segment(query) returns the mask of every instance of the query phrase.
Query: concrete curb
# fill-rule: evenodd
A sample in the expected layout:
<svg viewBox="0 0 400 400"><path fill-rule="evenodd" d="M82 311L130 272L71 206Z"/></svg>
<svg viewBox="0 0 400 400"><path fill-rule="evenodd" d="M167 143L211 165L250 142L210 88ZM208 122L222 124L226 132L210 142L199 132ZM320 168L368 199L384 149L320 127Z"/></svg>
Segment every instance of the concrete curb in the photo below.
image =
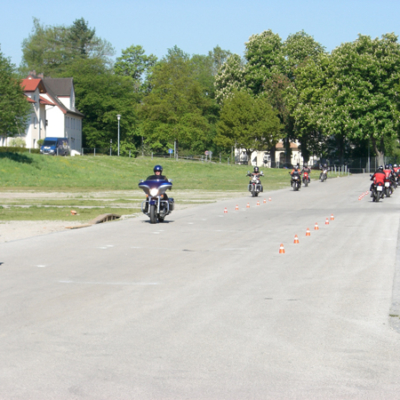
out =
<svg viewBox="0 0 400 400"><path fill-rule="evenodd" d="M389 314L389 319L391 327L395 330L400 333L400 226L399 228L397 240L396 256L394 278L393 283L392 298L392 302Z"/></svg>

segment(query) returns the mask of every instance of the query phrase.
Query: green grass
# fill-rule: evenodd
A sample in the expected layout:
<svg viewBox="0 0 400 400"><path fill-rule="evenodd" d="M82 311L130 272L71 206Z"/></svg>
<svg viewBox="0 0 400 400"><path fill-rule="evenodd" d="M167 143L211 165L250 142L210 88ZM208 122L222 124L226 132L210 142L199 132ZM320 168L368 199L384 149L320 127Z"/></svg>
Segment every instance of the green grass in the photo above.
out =
<svg viewBox="0 0 400 400"><path fill-rule="evenodd" d="M0 208L0 221L34 221L51 220L74 221L88 221L102 214L108 213L112 213L120 215L127 215L140 212L139 208L130 208L118 209L110 207L102 208L76 209L78 215L71 215L71 207L59 208L61 207L42 207L32 206L28 208L14 207L4 208Z"/></svg>
<svg viewBox="0 0 400 400"><path fill-rule="evenodd" d="M245 173L253 167L212 163L207 163L188 161L176 161L172 159L159 159L98 156L76 157L54 157L31 154L0 153L0 189L47 191L62 191L66 192L87 191L118 190L129 190L138 189L138 181L150 175L155 164L161 164L164 168L164 174L173 181L173 189L178 190L188 190L192 189L210 191L246 191L248 180ZM265 176L262 180L265 190L273 190L289 186L289 179L288 170L264 168ZM316 179L319 173L313 171L311 178Z"/></svg>

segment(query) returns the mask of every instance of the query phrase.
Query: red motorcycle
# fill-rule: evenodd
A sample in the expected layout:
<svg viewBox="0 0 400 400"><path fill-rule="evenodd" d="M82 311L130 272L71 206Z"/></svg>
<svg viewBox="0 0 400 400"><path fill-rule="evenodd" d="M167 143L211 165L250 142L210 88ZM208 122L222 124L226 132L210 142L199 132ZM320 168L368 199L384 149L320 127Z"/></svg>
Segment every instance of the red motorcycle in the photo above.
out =
<svg viewBox="0 0 400 400"><path fill-rule="evenodd" d="M306 188L310 182L309 174L308 172L304 172L303 175L303 183L305 186Z"/></svg>

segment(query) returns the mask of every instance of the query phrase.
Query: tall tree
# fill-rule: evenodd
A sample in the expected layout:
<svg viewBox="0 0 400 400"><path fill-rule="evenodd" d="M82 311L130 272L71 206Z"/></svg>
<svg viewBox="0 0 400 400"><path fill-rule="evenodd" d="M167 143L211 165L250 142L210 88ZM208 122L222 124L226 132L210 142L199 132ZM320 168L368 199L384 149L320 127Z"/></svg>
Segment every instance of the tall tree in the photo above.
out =
<svg viewBox="0 0 400 400"><path fill-rule="evenodd" d="M152 90L143 100L141 108L142 124L142 129L148 143L154 151L163 151L172 146L174 141L178 141L180 149L190 149L198 152L203 150L205 145L210 142L211 128L209 118L210 110L213 106L213 100L207 94L198 73L193 67L200 63L193 63L188 54L184 53L181 49L175 47L168 50L168 54L153 68L149 80Z"/></svg>
<svg viewBox="0 0 400 400"><path fill-rule="evenodd" d="M14 65L0 52L0 135L8 137L24 133L28 116L31 110L31 106L28 102L20 85L20 81L16 75Z"/></svg>
<svg viewBox="0 0 400 400"><path fill-rule="evenodd" d="M391 152L394 144L399 135L400 121L397 107L398 101L396 87L400 79L400 47L397 36L393 34L386 34L379 38L373 39L368 36L359 35L358 39L353 42L343 44L334 50L329 57L323 56L318 65L312 60L298 75L298 80L303 87L296 116L296 121L305 121L315 126L327 136L334 135L339 142L339 149L343 156L346 140L370 140L377 156L381 158L384 152ZM312 86L309 77L314 77Z"/></svg>
<svg viewBox="0 0 400 400"><path fill-rule="evenodd" d="M22 49L23 55L20 69L25 74L30 70L35 70L38 72L43 72L45 76L55 77L59 74L62 74L67 65L72 63L78 58L84 58L97 59L110 66L112 63L110 57L114 55L114 50L108 42L99 38L95 34L95 30L89 28L87 22L83 19L76 20L70 27L60 26L47 26L41 25L39 20L34 18L33 22L34 24L31 35L23 41Z"/></svg>
<svg viewBox="0 0 400 400"><path fill-rule="evenodd" d="M281 132L282 126L277 116L277 112L271 106L267 99L263 97L255 98L248 93L241 91L235 91L233 95L225 100L221 110L220 119L217 125L217 135L214 141L221 146L227 148L234 146L245 150L249 159L252 152L256 150L264 150L275 145L281 137Z"/></svg>

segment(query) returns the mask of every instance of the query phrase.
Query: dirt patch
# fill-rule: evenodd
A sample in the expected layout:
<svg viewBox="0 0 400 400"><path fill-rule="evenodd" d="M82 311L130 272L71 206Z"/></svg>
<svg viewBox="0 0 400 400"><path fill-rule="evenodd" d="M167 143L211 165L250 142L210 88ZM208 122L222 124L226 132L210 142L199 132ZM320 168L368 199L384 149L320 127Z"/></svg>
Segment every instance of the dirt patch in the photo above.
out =
<svg viewBox="0 0 400 400"><path fill-rule="evenodd" d="M104 206L113 206L120 209L119 214L122 214L122 219L135 217L142 214L124 214L123 209L134 206L139 207L144 198L143 192L138 190L130 191L77 192L75 193L67 192L46 192L24 191L4 191L0 192L0 205L7 206L23 201L24 206L37 205L37 201L40 201L42 207L46 207L46 202L53 200L62 200L70 202L71 208L81 208L73 205L77 200L94 201L98 203L99 201L104 202ZM71 227L81 225L83 221L9 221L5 222L0 220L0 243L66 230ZM168 195L176 200L175 209L178 210L231 198L246 196L248 192L225 191L217 192L194 190L186 191L173 191ZM91 207L90 205L80 206L83 207ZM125 203L120 203L122 198Z"/></svg>

